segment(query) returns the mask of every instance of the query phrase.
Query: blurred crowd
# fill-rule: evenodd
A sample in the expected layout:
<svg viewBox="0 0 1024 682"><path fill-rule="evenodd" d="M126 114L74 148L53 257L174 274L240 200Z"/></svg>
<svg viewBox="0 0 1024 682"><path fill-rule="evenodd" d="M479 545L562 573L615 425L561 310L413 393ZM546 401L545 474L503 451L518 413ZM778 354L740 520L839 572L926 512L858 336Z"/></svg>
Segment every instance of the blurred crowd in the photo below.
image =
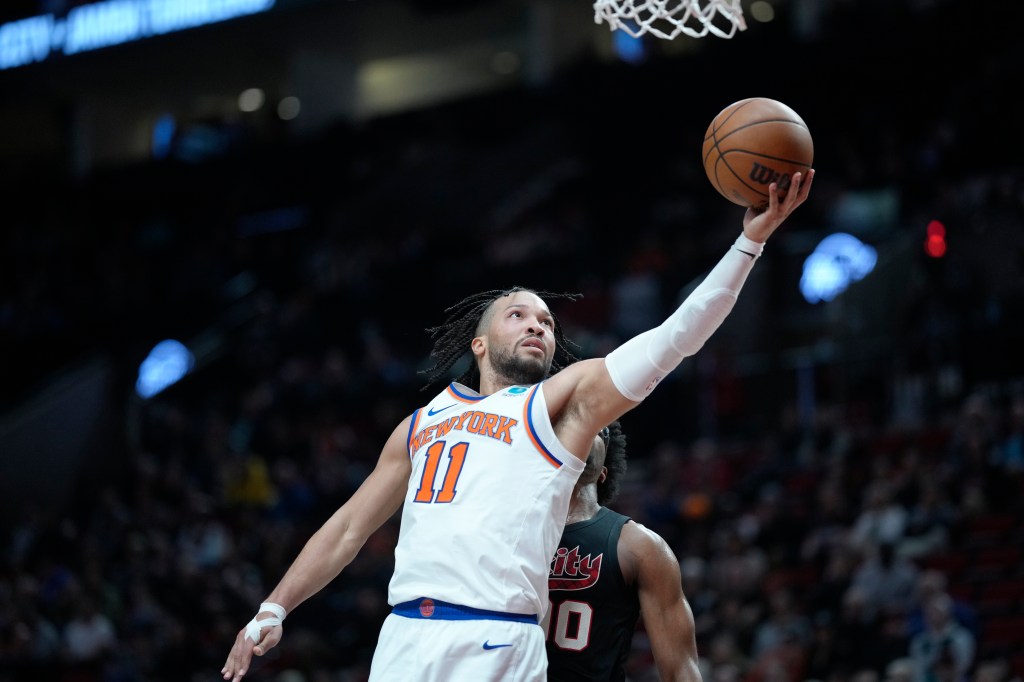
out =
<svg viewBox="0 0 1024 682"><path fill-rule="evenodd" d="M755 440L724 437L687 440L664 434L651 453L635 452L618 508L665 536L680 559L685 591L695 615L702 671L707 682L894 681L1005 682L1020 677L1024 610L1024 508L1024 394L975 392L965 396L959 409L927 428L893 431L855 426L839 405L822 405L809 429L787 423ZM131 469L117 481L82 489L69 509L26 508L7 526L0 586L0 679L117 682L214 679L232 640L311 533L354 490L370 470L383 432L399 417L400 403L380 395L366 401L357 386L386 385L395 369L384 363L355 373L338 350L309 355L290 352L271 368L240 352L230 372L156 402L146 411L144 446L132 453ZM251 679L287 682L354 682L365 679L379 626L387 613L386 594L398 524L395 518L377 533L340 578L289 616L283 644L252 670ZM657 680L642 628L630 664L631 681ZM287 316L279 307L261 334L281 335Z"/></svg>
<svg viewBox="0 0 1024 682"><path fill-rule="evenodd" d="M555 310L581 357L597 356L660 320L736 235L742 212L713 193L685 139L665 140L663 152L639 163L628 143L600 146L594 140L637 111L659 133L674 119L699 136L707 119L700 110L678 111L645 90L664 72L588 65L548 91L499 94L361 126L342 126L311 141L255 146L197 164L173 158L80 178L48 177L45 191L24 185L25 196L60 195L43 210L16 201L4 230L0 349L6 358L2 407L9 410L62 369L99 354L113 364L116 387L107 409L126 428L105 435L65 505L23 504L0 524L0 682L196 682L215 679L233 640L309 536L364 480L392 426L422 403L429 326L440 322L445 306L479 289L518 285L585 294ZM876 354L854 340L849 355L814 360L813 347L832 338L838 301L815 308L795 298L799 240L777 235L723 332L624 422L631 466L616 508L666 537L680 561L706 682L1005 682L1024 677L1024 363L1014 356L1024 338L1023 173L993 152L972 157L964 151L984 135L958 126L978 88L1015 72L992 58L978 71L951 64L954 81L912 130L840 95L832 101L799 100L826 165L810 202L787 228L797 236L853 218L836 210L851 189L886 189L901 196L896 223L867 230L881 242L901 235L916 246L927 220L940 216L950 227L950 253L939 262L917 255L903 262L915 275ZM253 667L253 682L358 682L365 679L386 603L398 518L383 526L339 579L287 617L283 644ZM123 397L146 350L163 337L206 340L194 373L151 400ZM657 680L641 626L630 665L630 682ZM750 341L750 324L774 331L767 348ZM821 75L810 68L785 101Z"/></svg>

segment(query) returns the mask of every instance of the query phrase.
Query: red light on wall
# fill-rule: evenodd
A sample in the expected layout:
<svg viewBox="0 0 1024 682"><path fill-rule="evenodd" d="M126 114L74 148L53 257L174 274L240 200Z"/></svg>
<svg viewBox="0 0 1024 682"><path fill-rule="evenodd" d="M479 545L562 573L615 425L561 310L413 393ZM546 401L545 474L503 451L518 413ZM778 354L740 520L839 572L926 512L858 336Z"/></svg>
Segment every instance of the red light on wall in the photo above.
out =
<svg viewBox="0 0 1024 682"><path fill-rule="evenodd" d="M935 258L940 258L944 256L947 250L946 235L946 228L940 221L932 220L927 227L927 234L924 246L926 254L930 257Z"/></svg>

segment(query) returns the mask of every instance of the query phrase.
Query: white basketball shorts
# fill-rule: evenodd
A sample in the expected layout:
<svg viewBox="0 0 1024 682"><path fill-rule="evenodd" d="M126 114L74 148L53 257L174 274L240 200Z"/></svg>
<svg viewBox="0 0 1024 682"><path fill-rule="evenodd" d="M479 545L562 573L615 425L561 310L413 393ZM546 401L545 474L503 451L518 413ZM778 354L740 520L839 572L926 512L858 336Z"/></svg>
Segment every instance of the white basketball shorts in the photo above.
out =
<svg viewBox="0 0 1024 682"><path fill-rule="evenodd" d="M531 622L524 617L518 620L503 619L500 614L490 617L486 615L459 613L462 608L439 604L436 608L430 600L417 600L414 610L396 608L383 623L371 665L369 682L542 682L546 680L547 663L543 630L535 621Z"/></svg>

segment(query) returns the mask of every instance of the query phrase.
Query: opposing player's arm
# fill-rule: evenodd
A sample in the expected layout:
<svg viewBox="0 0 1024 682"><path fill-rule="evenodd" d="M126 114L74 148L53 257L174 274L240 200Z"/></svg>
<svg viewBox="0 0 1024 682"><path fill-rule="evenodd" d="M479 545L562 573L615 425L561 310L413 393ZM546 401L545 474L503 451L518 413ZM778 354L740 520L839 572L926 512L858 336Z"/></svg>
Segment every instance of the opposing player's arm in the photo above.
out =
<svg viewBox="0 0 1024 682"><path fill-rule="evenodd" d="M743 234L681 305L660 325L625 342L602 359L576 362L545 382L545 397L559 437L564 445L582 459L586 459L594 433L640 403L671 372L686 358L697 353L728 316L765 242L795 209L807 199L814 173L812 169L806 176L796 174L787 195L780 200L776 182L769 187L769 204L764 210L748 209L743 220Z"/></svg>
<svg viewBox="0 0 1024 682"><path fill-rule="evenodd" d="M642 616L660 678L664 682L701 682L693 614L682 590L679 564L673 552L663 538L641 525L631 522L623 527L619 545L620 565L631 574L637 586Z"/></svg>
<svg viewBox="0 0 1024 682"><path fill-rule="evenodd" d="M266 601L282 606L288 613L331 582L355 557L371 534L399 509L406 493L411 467L406 444L411 417L405 419L394 431L386 443L375 468L348 501L339 508L308 541ZM262 655L279 642L282 632L281 625L260 628L260 638L256 642L246 638L246 628L239 632L222 672L224 679L238 682L248 671L253 654Z"/></svg>

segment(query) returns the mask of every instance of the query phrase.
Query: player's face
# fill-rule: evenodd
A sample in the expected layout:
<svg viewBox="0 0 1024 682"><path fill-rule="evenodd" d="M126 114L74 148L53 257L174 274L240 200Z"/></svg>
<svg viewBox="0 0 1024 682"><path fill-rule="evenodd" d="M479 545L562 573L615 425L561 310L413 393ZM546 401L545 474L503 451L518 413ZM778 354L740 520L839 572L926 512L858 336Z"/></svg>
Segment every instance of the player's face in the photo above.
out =
<svg viewBox="0 0 1024 682"><path fill-rule="evenodd" d="M554 319L543 300L534 294L527 292L517 292L496 301L493 305L491 321L487 331L487 351L490 363L495 371L515 384L530 384L539 382L548 375L555 352Z"/></svg>

